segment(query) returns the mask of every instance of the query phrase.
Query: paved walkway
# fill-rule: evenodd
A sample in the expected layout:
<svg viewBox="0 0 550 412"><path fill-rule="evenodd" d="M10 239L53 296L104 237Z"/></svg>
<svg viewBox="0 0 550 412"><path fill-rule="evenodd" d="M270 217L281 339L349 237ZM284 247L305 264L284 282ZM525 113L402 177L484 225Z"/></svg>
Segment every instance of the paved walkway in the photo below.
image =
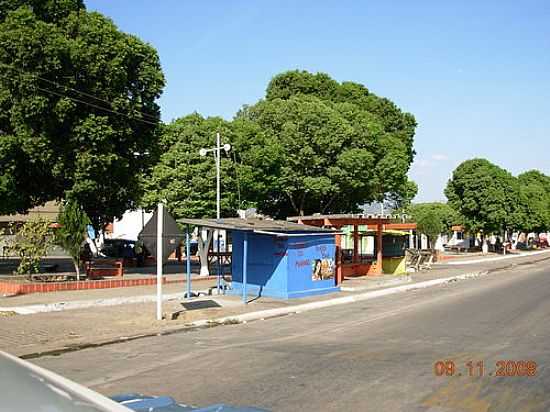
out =
<svg viewBox="0 0 550 412"><path fill-rule="evenodd" d="M191 323L200 320L230 317L250 312L287 307L300 304L332 300L336 298L356 295L363 292L348 291L317 297L311 297L287 301L262 298L253 300L246 306L241 304L240 297L230 296L210 297L195 299L190 302L174 299L164 303L163 307L167 320L159 321L154 320L155 302L140 303L24 315L13 315L8 312L0 312L0 349L19 355L30 355L42 352L61 350L122 340L139 335L159 334L183 329ZM476 265L436 265L431 271L412 274L410 283L420 282L475 272L501 269L520 264L537 263L550 258L550 256L523 256L513 261L492 261ZM16 301L19 305L30 304L37 296L30 295L0 300L4 307L13 306ZM379 279L354 279L355 285L366 286L371 282L379 282L372 290L395 287L395 284L381 283ZM58 292L44 295L56 295L69 301L72 296L82 299L82 292ZM121 288L121 292L126 294L130 291L148 294L155 288ZM181 290L182 285L166 285L164 290L168 293ZM93 293L106 292L107 290L85 291L87 297ZM116 290L108 290L111 294Z"/></svg>
<svg viewBox="0 0 550 412"><path fill-rule="evenodd" d="M458 265L475 264L496 261L514 259L530 256L530 257L539 255L550 254L550 249L544 249L535 251L523 252L516 251L513 253L509 253L505 255L496 254L484 255L479 255L472 259L471 257L467 259L455 259L444 262L449 265Z"/></svg>
<svg viewBox="0 0 550 412"><path fill-rule="evenodd" d="M8 297L0 297L0 310L4 307L43 304L47 304L80 300L91 300L121 298L154 294L156 293L156 285L142 286L115 288L64 291L44 293L37 293ZM198 289L202 290L216 285L216 279L194 276L192 280L192 286L194 290ZM180 292L186 291L186 283L171 283L163 285L163 291L168 294Z"/></svg>

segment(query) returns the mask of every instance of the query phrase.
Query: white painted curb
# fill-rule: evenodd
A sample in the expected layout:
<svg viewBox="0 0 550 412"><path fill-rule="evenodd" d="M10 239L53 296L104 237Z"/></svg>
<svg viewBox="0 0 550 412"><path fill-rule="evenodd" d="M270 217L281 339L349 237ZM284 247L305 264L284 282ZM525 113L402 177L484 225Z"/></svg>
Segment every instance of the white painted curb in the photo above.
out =
<svg viewBox="0 0 550 412"><path fill-rule="evenodd" d="M245 322L273 317L280 316L292 313L297 313L340 305L363 301L417 289L423 289L451 282L473 278L485 275L489 271L481 271L438 279L378 290L355 295L291 306L247 313L239 315L228 316L210 320L202 320L191 323L194 326L204 326L212 323L237 322Z"/></svg>
<svg viewBox="0 0 550 412"><path fill-rule="evenodd" d="M489 258L485 258L472 260L463 261L457 260L452 260L448 262L442 263L445 265L465 265L472 264L489 262L507 259L517 258L524 257L532 256L541 254L550 253L550 250L543 250L539 251L529 252L524 252L517 254L512 254L505 256L501 256Z"/></svg>
<svg viewBox="0 0 550 412"><path fill-rule="evenodd" d="M157 295L143 295L139 296L121 297L104 299L88 300L62 302L9 307L0 306L0 312L14 312L21 315L27 315L31 314L88 308L102 306L112 306L126 304L156 302ZM163 301L167 301L186 298L184 292L163 295ZM199 291L194 291L194 293L200 293L207 294L209 290L203 290Z"/></svg>
<svg viewBox="0 0 550 412"><path fill-rule="evenodd" d="M328 307L362 301L417 289L422 289L455 281L478 277L487 273L488 272L476 272L409 284L361 293L351 296L342 297L279 308L253 312L210 320L196 321L190 325L201 326L211 323L221 323L231 321L243 322L301 312ZM109 306L133 303L147 303L156 301L156 294L130 297L80 301L75 301L12 307L0 307L0 311L13 312L22 315L78 309L102 306ZM164 301L184 298L184 293L175 293L162 296Z"/></svg>
<svg viewBox="0 0 550 412"><path fill-rule="evenodd" d="M378 288L383 287L394 285L399 285L413 282L412 278L409 274L409 276L402 276L406 279L401 279L389 280L381 282L373 283L377 281L372 281L373 285L368 286L362 285L364 286L357 286L353 287L341 286L340 290L344 292L356 292L370 290Z"/></svg>

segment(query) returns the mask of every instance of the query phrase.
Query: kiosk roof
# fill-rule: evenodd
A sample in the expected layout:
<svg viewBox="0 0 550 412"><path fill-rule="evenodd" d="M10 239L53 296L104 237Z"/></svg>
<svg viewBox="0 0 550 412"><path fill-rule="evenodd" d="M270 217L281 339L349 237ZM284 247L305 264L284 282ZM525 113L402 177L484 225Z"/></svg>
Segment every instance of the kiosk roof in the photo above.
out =
<svg viewBox="0 0 550 412"><path fill-rule="evenodd" d="M313 226L297 223L285 221L252 218L252 219L233 218L213 219L200 219L182 218L177 220L178 223L187 224L216 229L243 231L266 231L282 233L293 233L297 232L318 233L334 233L334 230L321 228Z"/></svg>

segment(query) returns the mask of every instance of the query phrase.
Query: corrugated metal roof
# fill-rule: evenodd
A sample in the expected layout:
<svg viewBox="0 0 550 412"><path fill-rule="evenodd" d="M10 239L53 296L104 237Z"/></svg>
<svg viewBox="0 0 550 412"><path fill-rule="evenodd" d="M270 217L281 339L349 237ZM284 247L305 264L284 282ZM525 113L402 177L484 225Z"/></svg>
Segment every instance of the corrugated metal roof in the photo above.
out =
<svg viewBox="0 0 550 412"><path fill-rule="evenodd" d="M289 221L295 221L295 222L299 220L303 221L329 219L327 220L350 219L376 219L389 220L395 217L394 215L386 214L333 214L325 215L317 214L319 215L313 214L315 215L303 216L294 216L286 218Z"/></svg>
<svg viewBox="0 0 550 412"><path fill-rule="evenodd" d="M260 219L225 218L220 220L214 219L193 219L184 218L176 220L178 223L187 224L217 229L244 231L266 231L283 233L302 232L320 232L333 233L333 230L285 221L276 220Z"/></svg>
<svg viewBox="0 0 550 412"><path fill-rule="evenodd" d="M383 235L402 236L409 236L410 234L409 232L398 230L388 229L384 229L382 232ZM360 225L359 228L358 233L362 235L376 235L378 231L371 229L367 229L363 226L365 225ZM351 227L347 227L342 230L345 234L349 235L353 234L353 228Z"/></svg>

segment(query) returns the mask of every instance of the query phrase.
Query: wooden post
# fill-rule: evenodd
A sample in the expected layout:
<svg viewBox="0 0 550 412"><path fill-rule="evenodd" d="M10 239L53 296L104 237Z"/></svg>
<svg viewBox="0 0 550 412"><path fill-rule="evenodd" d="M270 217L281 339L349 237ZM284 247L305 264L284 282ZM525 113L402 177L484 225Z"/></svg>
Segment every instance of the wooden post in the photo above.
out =
<svg viewBox="0 0 550 412"><path fill-rule="evenodd" d="M248 257L248 234L245 230L244 232L243 253L243 258L242 277L243 275L242 284L242 295L243 303L246 304L248 303L247 296L247 267L248 261L247 263Z"/></svg>
<svg viewBox="0 0 550 412"><path fill-rule="evenodd" d="M353 228L353 258L352 262L354 263L358 263L359 261L359 240L358 225L354 225Z"/></svg>
<svg viewBox="0 0 550 412"><path fill-rule="evenodd" d="M383 249L383 242L382 238L383 228L383 224L378 222L377 227L377 259L376 274L378 275L382 274Z"/></svg>
<svg viewBox="0 0 550 412"><path fill-rule="evenodd" d="M336 278L335 284L338 285L342 283L343 282L343 278L341 254L341 235L336 233L335 238L335 269L336 273L335 280Z"/></svg>
<svg viewBox="0 0 550 412"><path fill-rule="evenodd" d="M187 290L186 294L187 299L191 299L192 292L191 283L191 271L190 240L189 225L186 225L186 276Z"/></svg>

